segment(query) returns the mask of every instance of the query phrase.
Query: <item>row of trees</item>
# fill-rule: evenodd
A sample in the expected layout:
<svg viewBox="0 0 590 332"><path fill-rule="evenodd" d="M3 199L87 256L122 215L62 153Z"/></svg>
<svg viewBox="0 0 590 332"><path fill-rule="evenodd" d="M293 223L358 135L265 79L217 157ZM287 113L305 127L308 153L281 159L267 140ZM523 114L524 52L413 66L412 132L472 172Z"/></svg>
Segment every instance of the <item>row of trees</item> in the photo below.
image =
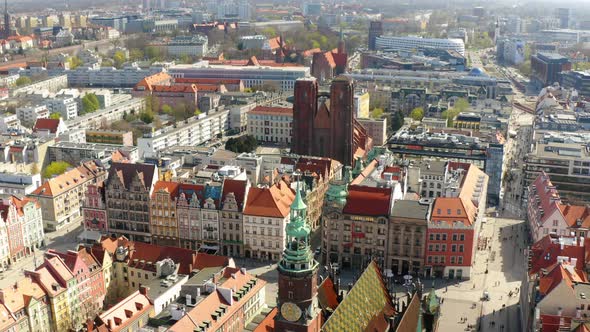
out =
<svg viewBox="0 0 590 332"><path fill-rule="evenodd" d="M258 142L254 136L250 135L246 135L236 138L229 138L225 145L225 149L236 153L251 152L255 150L258 146Z"/></svg>
<svg viewBox="0 0 590 332"><path fill-rule="evenodd" d="M100 103L95 93L89 93L85 95L81 98L82 108L80 114L81 115L94 112L99 109L100 109Z"/></svg>

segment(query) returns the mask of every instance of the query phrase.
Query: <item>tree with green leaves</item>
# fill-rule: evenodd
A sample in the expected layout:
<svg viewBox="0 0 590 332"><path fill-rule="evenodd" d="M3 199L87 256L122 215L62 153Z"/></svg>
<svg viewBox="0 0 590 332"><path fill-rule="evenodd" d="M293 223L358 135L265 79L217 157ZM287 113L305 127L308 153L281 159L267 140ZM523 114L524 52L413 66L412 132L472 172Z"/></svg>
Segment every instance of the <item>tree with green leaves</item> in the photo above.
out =
<svg viewBox="0 0 590 332"><path fill-rule="evenodd" d="M381 119L383 117L384 111L382 108L376 108L372 110L370 114L371 118L377 119Z"/></svg>
<svg viewBox="0 0 590 332"><path fill-rule="evenodd" d="M404 124L404 117L402 113L398 111L399 112L394 112L394 114L392 116L392 130L395 132L399 130Z"/></svg>
<svg viewBox="0 0 590 332"><path fill-rule="evenodd" d="M198 108L197 107L194 111L194 116L198 116L198 115L202 114L201 110Z"/></svg>
<svg viewBox="0 0 590 332"><path fill-rule="evenodd" d="M144 59L144 53L141 49L135 48L129 50L129 59L132 61L139 61Z"/></svg>
<svg viewBox="0 0 590 332"><path fill-rule="evenodd" d="M22 76L18 78L15 83L17 87L24 86L28 85L32 83L32 81L29 77L25 76Z"/></svg>
<svg viewBox="0 0 590 332"><path fill-rule="evenodd" d="M72 70L77 68L81 66L83 63L81 59L77 56L72 56L68 58L68 60L69 68Z"/></svg>
<svg viewBox="0 0 590 332"><path fill-rule="evenodd" d="M447 125L448 127L452 127L453 126L454 118L461 112L456 108L453 108L446 110L441 113L441 118L447 120Z"/></svg>
<svg viewBox="0 0 590 332"><path fill-rule="evenodd" d="M54 161L49 164L43 171L43 177L46 179L52 178L54 176L62 174L69 168L72 166L68 163L63 161Z"/></svg>
<svg viewBox="0 0 590 332"><path fill-rule="evenodd" d="M147 110L140 113L139 118L140 120L147 124L151 124L153 122L155 117L153 112Z"/></svg>
<svg viewBox="0 0 590 332"><path fill-rule="evenodd" d="M61 114L56 112L52 112L49 116L50 119L59 119L61 118Z"/></svg>
<svg viewBox="0 0 590 332"><path fill-rule="evenodd" d="M460 98L456 100L454 104L453 109L457 110L459 113L468 111L470 107L469 101L467 99L463 98Z"/></svg>
<svg viewBox="0 0 590 332"><path fill-rule="evenodd" d="M172 115L173 111L172 107L169 105L166 104L161 107L161 112L169 115Z"/></svg>
<svg viewBox="0 0 590 332"><path fill-rule="evenodd" d="M258 143L255 137L251 135L246 135L236 138L231 138L226 142L225 149L236 153L249 152L253 151L258 147Z"/></svg>
<svg viewBox="0 0 590 332"><path fill-rule="evenodd" d="M421 107L416 107L418 108L414 108L410 114L410 116L413 120L420 121L421 121L424 116L424 109Z"/></svg>
<svg viewBox="0 0 590 332"><path fill-rule="evenodd" d="M113 60L114 64L115 67L120 69L122 66L126 61L127 60L124 52L122 51L116 51L113 56Z"/></svg>
<svg viewBox="0 0 590 332"><path fill-rule="evenodd" d="M162 60L162 53L160 49L160 48L153 46L147 46L145 50L145 56L148 58L152 61L157 61Z"/></svg>
<svg viewBox="0 0 590 332"><path fill-rule="evenodd" d="M83 96L82 99L82 114L85 114L94 112L100 108L100 103L95 93L89 93Z"/></svg>

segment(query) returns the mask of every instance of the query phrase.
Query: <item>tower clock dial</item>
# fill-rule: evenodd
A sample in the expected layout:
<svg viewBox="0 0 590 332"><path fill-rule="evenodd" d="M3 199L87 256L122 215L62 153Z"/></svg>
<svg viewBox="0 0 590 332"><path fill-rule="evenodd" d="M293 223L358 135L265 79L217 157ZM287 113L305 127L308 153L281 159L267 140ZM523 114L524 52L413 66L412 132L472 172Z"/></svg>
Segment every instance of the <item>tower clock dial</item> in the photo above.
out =
<svg viewBox="0 0 590 332"><path fill-rule="evenodd" d="M301 316L302 312L300 308L295 304L291 302L286 302L282 304L281 309L281 315L287 320L293 322L297 321Z"/></svg>

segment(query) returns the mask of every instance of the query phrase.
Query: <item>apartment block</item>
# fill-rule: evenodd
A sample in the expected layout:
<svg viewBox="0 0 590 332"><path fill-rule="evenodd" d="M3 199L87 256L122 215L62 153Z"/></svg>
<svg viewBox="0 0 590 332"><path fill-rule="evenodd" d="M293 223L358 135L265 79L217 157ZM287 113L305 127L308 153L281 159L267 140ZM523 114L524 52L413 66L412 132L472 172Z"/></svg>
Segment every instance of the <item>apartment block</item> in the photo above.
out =
<svg viewBox="0 0 590 332"><path fill-rule="evenodd" d="M47 181L28 196L37 200L42 207L44 228L48 230L57 230L71 224L76 224L82 220L81 207L83 204L87 185L91 184L95 184L102 181L106 178L106 170L94 162L90 161L70 170Z"/></svg>
<svg viewBox="0 0 590 332"><path fill-rule="evenodd" d="M259 142L274 143L282 145L286 145L290 144L292 135L293 108L277 107L257 106L248 112L248 124L247 129L248 135L254 136Z"/></svg>

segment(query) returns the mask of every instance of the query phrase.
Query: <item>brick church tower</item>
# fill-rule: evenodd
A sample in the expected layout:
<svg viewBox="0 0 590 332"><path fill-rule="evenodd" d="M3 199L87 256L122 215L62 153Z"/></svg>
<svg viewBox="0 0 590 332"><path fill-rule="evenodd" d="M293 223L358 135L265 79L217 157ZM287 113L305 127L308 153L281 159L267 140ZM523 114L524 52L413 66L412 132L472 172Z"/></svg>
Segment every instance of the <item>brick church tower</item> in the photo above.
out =
<svg viewBox="0 0 590 332"><path fill-rule="evenodd" d="M292 133L292 152L298 154L332 158L339 161L345 165L352 166L355 158L354 154L359 148L364 151L368 151L371 147L371 139L367 136L366 131L354 118L354 85L351 78L344 76L339 76L332 81L329 94L319 92L318 83L315 78L306 78L297 80L295 84L294 99L294 115Z"/></svg>

